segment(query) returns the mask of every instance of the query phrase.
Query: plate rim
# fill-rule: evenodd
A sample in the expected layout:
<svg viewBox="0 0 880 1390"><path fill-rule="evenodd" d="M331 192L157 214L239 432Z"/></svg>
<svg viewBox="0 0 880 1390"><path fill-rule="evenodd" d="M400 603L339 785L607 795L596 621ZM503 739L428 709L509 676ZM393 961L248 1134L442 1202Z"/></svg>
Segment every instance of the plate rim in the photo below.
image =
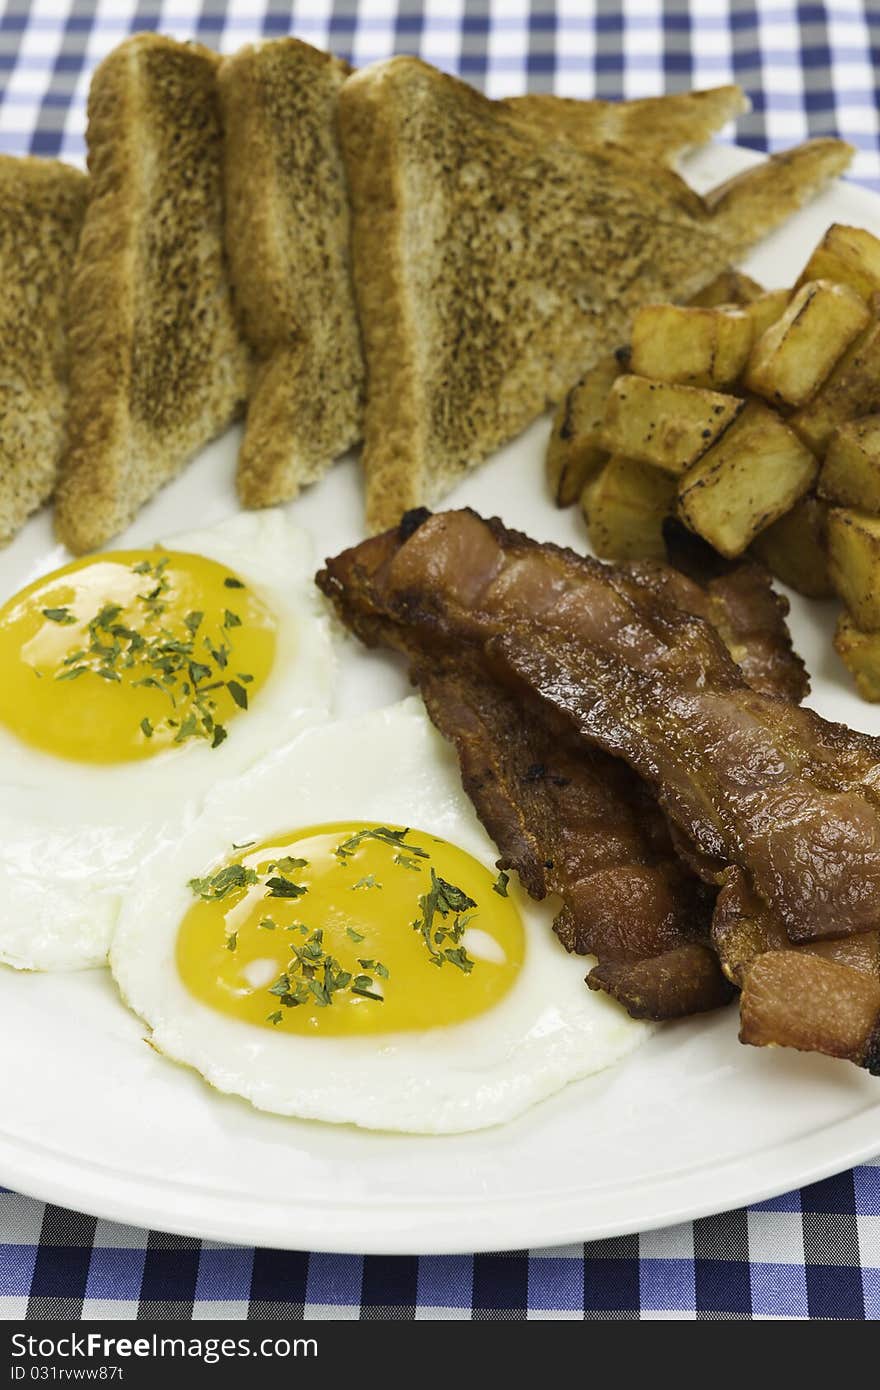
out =
<svg viewBox="0 0 880 1390"><path fill-rule="evenodd" d="M201 1193L193 1211L193 1189L168 1179L123 1177L86 1160L70 1161L48 1152L37 1177L11 1155L41 1148L0 1134L0 1164L4 1179L21 1195L136 1228L233 1245L335 1254L395 1256L452 1255L547 1249L652 1231L754 1205L831 1176L877 1156L880 1099L846 1118L760 1152L759 1160L767 1171L760 1180L748 1177L756 1156L749 1151L712 1171L729 1175L722 1200L707 1190L697 1200L688 1191L706 1170L684 1169L648 1186L631 1182L618 1189L623 1200L634 1197L630 1215L603 1220L598 1211L609 1199L609 1189L543 1200L522 1217L522 1203L512 1197L487 1206L483 1195L468 1202L468 1238L465 1244L451 1230L461 1228L462 1203L455 1204L451 1220L420 1214L415 1242L402 1208L389 1201L379 1206L350 1202L348 1210L358 1209L362 1223L354 1242L346 1225L346 1202L337 1200L331 1209L303 1200L279 1206L256 1196L243 1207L241 1194ZM843 1129L850 1137L843 1157L839 1148L816 1158L815 1147ZM167 1197L177 1189L181 1198L180 1217L171 1211ZM804 1156L791 1168L790 1155L801 1151ZM79 1181L59 1175L71 1169Z"/></svg>

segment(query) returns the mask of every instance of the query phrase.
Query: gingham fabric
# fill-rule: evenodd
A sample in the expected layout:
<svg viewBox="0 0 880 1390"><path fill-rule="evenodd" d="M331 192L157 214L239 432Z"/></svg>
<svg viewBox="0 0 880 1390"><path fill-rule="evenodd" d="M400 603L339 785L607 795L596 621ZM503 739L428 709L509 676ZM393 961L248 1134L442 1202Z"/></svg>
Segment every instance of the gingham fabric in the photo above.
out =
<svg viewBox="0 0 880 1390"><path fill-rule="evenodd" d="M751 1209L650 1233L582 1246L499 1255L387 1258L256 1251L125 1228L0 1190L0 1316L5 1318L282 1319L309 1317L381 1319L438 1318L880 1318L880 1161ZM876 65L880 59L880 3L837 0L832 5L666 0L602 0L595 5L569 0L313 0L295 5L281 0L7 0L0 10L0 150L83 160L84 112L90 72L126 33L151 28L229 51L248 40L291 33L361 65L396 52L415 53L498 96L533 90L575 96L634 97L737 80L751 96L753 111L739 122L734 138L759 150L772 150L810 135L841 134L858 149L850 176L880 190L880 133Z"/></svg>
<svg viewBox="0 0 880 1390"><path fill-rule="evenodd" d="M152 1233L91 1218L0 1191L0 1316L5 1318L238 1319L360 1318L365 1320L578 1318L597 1319L823 1318L860 1320L880 1318L880 1161L752 1208L659 1231L582 1245L495 1255L368 1257L247 1249Z"/></svg>

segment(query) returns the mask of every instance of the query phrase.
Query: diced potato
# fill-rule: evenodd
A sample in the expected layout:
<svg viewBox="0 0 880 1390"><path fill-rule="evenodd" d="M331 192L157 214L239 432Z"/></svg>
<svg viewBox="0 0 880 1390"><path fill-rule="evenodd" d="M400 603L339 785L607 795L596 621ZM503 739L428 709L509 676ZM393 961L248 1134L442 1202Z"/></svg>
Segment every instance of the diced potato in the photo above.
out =
<svg viewBox="0 0 880 1390"><path fill-rule="evenodd" d="M857 688L863 699L872 702L880 702L880 632L867 632L859 629L849 614L843 614L838 621L834 641L835 648L844 663L854 676Z"/></svg>
<svg viewBox="0 0 880 1390"><path fill-rule="evenodd" d="M756 536L784 514L813 486L817 471L816 459L776 413L758 401L750 401L737 419L708 453L679 480L678 513L686 525L729 559L742 554Z"/></svg>
<svg viewBox="0 0 880 1390"><path fill-rule="evenodd" d="M808 494L756 538L752 551L781 582L807 597L819 599L833 596L835 592L828 569L826 550L826 531L827 507L813 494Z"/></svg>
<svg viewBox="0 0 880 1390"><path fill-rule="evenodd" d="M880 629L880 519L854 510L834 508L829 510L827 538L830 574L836 590L846 605L857 627L870 633Z"/></svg>
<svg viewBox="0 0 880 1390"><path fill-rule="evenodd" d="M662 533L663 520L674 511L676 485L673 477L651 466L620 456L613 456L594 480L585 487L582 503L593 551L601 558L620 562L635 559L666 559L666 553Z"/></svg>
<svg viewBox="0 0 880 1390"><path fill-rule="evenodd" d="M751 349L753 334L751 321L743 311L730 306L718 307L685 307L668 304L644 306L635 316L631 338L631 369L633 373L660 381L721 389L732 386L743 371Z"/></svg>
<svg viewBox="0 0 880 1390"><path fill-rule="evenodd" d="M573 505L579 498L586 483L607 461L608 454L601 444L601 429L607 395L614 380L626 369L628 350L603 357L567 394L559 406L554 418L545 461L548 482L556 505L562 507Z"/></svg>
<svg viewBox="0 0 880 1390"><path fill-rule="evenodd" d="M841 423L880 411L880 317L876 317L876 305L875 316L861 335L856 339L839 360L812 400L789 418L789 423L818 457L824 455L834 431Z"/></svg>
<svg viewBox="0 0 880 1390"><path fill-rule="evenodd" d="M754 342L774 323L783 315L793 292L787 289L782 289L767 292L742 307L751 321Z"/></svg>
<svg viewBox="0 0 880 1390"><path fill-rule="evenodd" d="M867 326L870 316L864 301L850 287L816 279L806 283L796 292L781 317L764 332L752 349L744 381L746 388L775 403L801 406L811 398L849 345Z"/></svg>
<svg viewBox="0 0 880 1390"><path fill-rule="evenodd" d="M763 295L763 289L755 280L741 272L729 269L722 272L708 285L688 302L692 305L700 307L713 307L721 305L734 305L747 304Z"/></svg>
<svg viewBox="0 0 880 1390"><path fill-rule="evenodd" d="M727 428L744 407L743 400L705 389L659 382L634 375L617 377L608 395L602 434L603 443L609 452L647 463L672 473L681 473L699 459Z"/></svg>
<svg viewBox="0 0 880 1390"><path fill-rule="evenodd" d="M872 415L840 425L832 437L819 475L818 490L822 498L845 507L849 507L880 516L880 415Z"/></svg>
<svg viewBox="0 0 880 1390"><path fill-rule="evenodd" d="M835 223L829 229L812 254L798 282L798 287L814 279L827 279L849 286L868 302L873 293L880 291L880 240L864 229Z"/></svg>

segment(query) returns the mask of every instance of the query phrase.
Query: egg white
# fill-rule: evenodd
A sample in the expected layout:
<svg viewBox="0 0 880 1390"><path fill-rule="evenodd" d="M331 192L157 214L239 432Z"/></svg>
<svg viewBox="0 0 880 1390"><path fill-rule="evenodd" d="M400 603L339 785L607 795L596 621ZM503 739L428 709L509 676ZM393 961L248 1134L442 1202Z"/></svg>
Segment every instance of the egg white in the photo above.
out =
<svg viewBox="0 0 880 1390"><path fill-rule="evenodd" d="M120 897L130 889L148 855L167 853L198 815L207 793L219 781L236 775L309 722L326 714L332 699L334 664L330 626L313 580L314 563L310 538L280 511L240 514L211 529L188 532L162 541L166 548L205 556L229 567L266 601L278 621L276 658L268 678L245 712L228 721L228 739L216 749L197 739L142 761L105 765L77 763L31 748L0 725L0 959L13 967L38 970L76 969L104 964Z"/></svg>
<svg viewBox="0 0 880 1390"><path fill-rule="evenodd" d="M261 1109L285 1115L385 1130L437 1134L473 1130L507 1121L573 1080L615 1063L644 1039L650 1028L631 1020L612 1000L589 991L583 982L588 961L567 954L552 932L552 905L532 903L511 884L526 929L526 958L516 983L500 1002L483 1014L456 1025L361 1038L287 1035L229 1017L197 1001L183 985L174 963L178 926L193 900L186 883L240 843L337 819L413 825L457 844L492 870L498 855L461 788L455 756L430 724L418 699L412 699L354 718L311 727L243 776L215 790L202 816L174 849L147 864L139 892L126 896L110 951L111 968L124 1000L151 1028L151 1044L168 1058L194 1068L217 1090L242 1097Z"/></svg>

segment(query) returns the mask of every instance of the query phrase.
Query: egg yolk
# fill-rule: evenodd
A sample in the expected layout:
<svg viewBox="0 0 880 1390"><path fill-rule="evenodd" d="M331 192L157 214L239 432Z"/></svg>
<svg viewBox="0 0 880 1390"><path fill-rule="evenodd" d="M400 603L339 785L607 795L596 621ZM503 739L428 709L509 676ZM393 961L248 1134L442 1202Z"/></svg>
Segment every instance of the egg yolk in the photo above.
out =
<svg viewBox="0 0 880 1390"><path fill-rule="evenodd" d="M200 555L156 550L110 552L71 563L25 588L0 608L0 723L25 743L55 756L86 763L118 763L148 758L176 746L202 741L215 748L225 739L227 724L246 710L270 674L275 655L276 621L262 600L228 567Z"/></svg>
<svg viewBox="0 0 880 1390"><path fill-rule="evenodd" d="M523 922L502 876L497 877L462 849L423 831L358 822L341 822L283 834L250 846L189 885L197 899L180 922L176 952L178 973L189 992L206 1005L238 1019L280 1031L311 1035L361 1035L430 1028L458 1022L490 1009L511 987L524 960Z"/></svg>

